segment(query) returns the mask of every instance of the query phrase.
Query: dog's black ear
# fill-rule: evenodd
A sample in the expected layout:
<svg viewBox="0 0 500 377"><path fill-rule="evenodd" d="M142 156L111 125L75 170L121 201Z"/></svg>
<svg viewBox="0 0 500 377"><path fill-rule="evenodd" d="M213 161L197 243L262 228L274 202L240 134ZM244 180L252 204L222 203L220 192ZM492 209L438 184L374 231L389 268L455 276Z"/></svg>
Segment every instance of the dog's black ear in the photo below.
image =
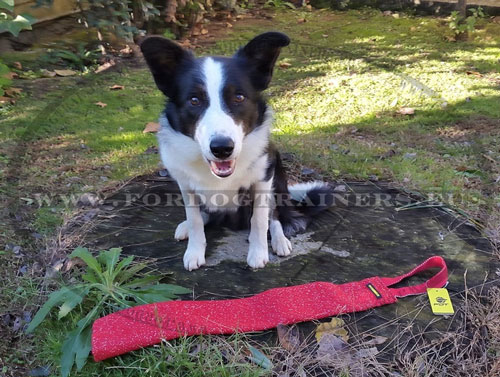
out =
<svg viewBox="0 0 500 377"><path fill-rule="evenodd" d="M166 38L153 36L145 39L140 45L141 50L146 61L151 71L155 81L158 87L166 96L171 97L173 93L173 78L179 68L194 58L191 52L184 49L176 43Z"/></svg>
<svg viewBox="0 0 500 377"><path fill-rule="evenodd" d="M289 37L282 33L276 32L267 32L259 35L250 41L247 45L243 47L236 53L235 57L247 60L246 66L250 71L250 77L254 87L258 90L263 90L267 88L271 80L274 66L280 52L281 48L287 46L290 42Z"/></svg>

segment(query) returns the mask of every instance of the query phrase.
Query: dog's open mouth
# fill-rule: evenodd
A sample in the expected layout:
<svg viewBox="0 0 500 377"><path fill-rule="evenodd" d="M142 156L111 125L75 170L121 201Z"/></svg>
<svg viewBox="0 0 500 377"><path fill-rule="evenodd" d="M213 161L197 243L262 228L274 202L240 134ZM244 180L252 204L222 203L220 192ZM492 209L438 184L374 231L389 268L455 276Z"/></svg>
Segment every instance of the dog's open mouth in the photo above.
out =
<svg viewBox="0 0 500 377"><path fill-rule="evenodd" d="M224 161L210 161L210 166L213 173L214 174L219 177L227 177L231 175L234 171L235 164L235 160L226 160Z"/></svg>

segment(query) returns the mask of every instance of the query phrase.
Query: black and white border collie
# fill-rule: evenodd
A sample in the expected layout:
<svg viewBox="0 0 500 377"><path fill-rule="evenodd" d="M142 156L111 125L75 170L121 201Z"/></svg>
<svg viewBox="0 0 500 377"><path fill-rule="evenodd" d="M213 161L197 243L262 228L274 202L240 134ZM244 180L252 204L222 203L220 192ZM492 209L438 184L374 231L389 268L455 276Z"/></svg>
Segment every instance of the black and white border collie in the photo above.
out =
<svg viewBox="0 0 500 377"><path fill-rule="evenodd" d="M274 114L261 95L270 83L274 66L281 49L289 44L289 38L280 32L267 32L256 37L230 57L211 57L195 58L192 53L170 40L160 37L148 37L141 44L141 49L158 87L169 99L165 110L160 117L159 148L163 164L179 185L185 206L186 220L178 225L174 235L177 240L188 240L188 246L183 258L185 269L192 271L205 264L206 241L204 225L211 223L239 228L250 227L247 264L254 269L264 267L268 261L268 230L270 230L272 250L279 256L289 255L293 246L287 237L305 229L310 217L330 205L330 190L326 183L316 182L287 186L287 178L279 154L269 140Z"/></svg>

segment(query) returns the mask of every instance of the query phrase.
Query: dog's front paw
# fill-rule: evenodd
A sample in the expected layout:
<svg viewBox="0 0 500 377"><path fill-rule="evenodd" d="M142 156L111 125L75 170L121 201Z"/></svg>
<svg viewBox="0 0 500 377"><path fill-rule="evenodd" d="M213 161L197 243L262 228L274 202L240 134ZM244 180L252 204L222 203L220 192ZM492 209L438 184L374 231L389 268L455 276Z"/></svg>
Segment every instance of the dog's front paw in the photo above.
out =
<svg viewBox="0 0 500 377"><path fill-rule="evenodd" d="M273 251L279 256L286 256L290 255L292 249L292 245L290 241L283 235L281 235L272 238L271 243Z"/></svg>
<svg viewBox="0 0 500 377"><path fill-rule="evenodd" d="M188 225L187 220L182 222L177 226L174 237L177 241L180 241L188 239Z"/></svg>
<svg viewBox="0 0 500 377"><path fill-rule="evenodd" d="M206 263L205 260L205 252L204 248L196 248L187 246L188 248L185 253L183 259L185 270L192 271L197 269Z"/></svg>
<svg viewBox="0 0 500 377"><path fill-rule="evenodd" d="M268 251L267 246L265 247L254 247L250 246L250 247L247 258L247 262L250 267L255 268L263 268L268 263L269 259L269 255Z"/></svg>

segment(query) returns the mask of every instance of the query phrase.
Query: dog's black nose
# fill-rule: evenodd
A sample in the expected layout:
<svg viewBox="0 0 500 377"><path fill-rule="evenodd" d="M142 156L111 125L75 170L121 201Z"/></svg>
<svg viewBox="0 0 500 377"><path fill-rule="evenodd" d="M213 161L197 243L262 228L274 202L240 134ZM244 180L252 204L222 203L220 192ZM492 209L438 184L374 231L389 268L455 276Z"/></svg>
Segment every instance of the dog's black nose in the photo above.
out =
<svg viewBox="0 0 500 377"><path fill-rule="evenodd" d="M227 137L215 137L210 143L210 149L213 155L217 158L221 159L225 159L229 157L232 153L234 149L234 143L232 139Z"/></svg>

